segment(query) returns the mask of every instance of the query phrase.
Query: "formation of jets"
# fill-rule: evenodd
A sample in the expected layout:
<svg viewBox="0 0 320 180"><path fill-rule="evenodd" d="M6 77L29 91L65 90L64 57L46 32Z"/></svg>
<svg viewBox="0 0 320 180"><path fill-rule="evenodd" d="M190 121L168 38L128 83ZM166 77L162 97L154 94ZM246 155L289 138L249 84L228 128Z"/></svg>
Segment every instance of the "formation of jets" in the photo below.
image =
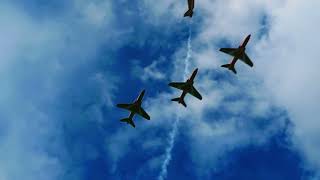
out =
<svg viewBox="0 0 320 180"><path fill-rule="evenodd" d="M220 66L231 70L235 75L237 72L235 66L237 60L240 60L251 67L253 67L253 63L248 56L245 51L248 43L250 39L251 35L249 34L244 40L238 48L221 48L220 51L232 56L233 57L230 64L225 64ZM202 100L202 96L193 85L194 84L194 80L198 72L198 68L196 68L188 79L184 82L173 82L169 83L169 86L183 91L179 97L171 99L171 101L175 101L181 104L185 107L187 106L184 100L185 96L189 94L195 97L200 100ZM143 97L145 93L144 89L133 103L129 104L117 104L117 107L125 109L130 111L129 118L124 118L119 121L125 122L135 128L135 125L133 119L133 115L137 114L150 121L150 117L141 106ZM184 17L193 17L194 1L196 0L188 0L188 10L185 12Z"/></svg>

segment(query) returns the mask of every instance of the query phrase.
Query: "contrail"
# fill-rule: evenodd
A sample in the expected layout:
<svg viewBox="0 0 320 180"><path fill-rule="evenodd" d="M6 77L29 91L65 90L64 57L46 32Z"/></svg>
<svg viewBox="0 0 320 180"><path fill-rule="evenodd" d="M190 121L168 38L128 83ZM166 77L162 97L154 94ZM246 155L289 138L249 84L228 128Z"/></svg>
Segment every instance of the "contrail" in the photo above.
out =
<svg viewBox="0 0 320 180"><path fill-rule="evenodd" d="M192 51L191 47L192 49L191 44L191 23L190 21L189 28L189 33L187 45L187 55L185 59L184 77L185 81L186 80L189 72L189 68L190 60Z"/></svg>
<svg viewBox="0 0 320 180"><path fill-rule="evenodd" d="M178 125L180 120L180 116L178 112L176 115L172 130L169 134L169 144L165 151L165 159L162 164L161 169L160 176L159 174L158 180L164 180L167 176L167 168L170 162L171 158L171 153L175 143L176 135L178 131ZM187 46L187 55L185 59L184 60L184 77L183 77L186 81L189 71L189 63L191 56L192 49L191 44L191 22L190 20L189 28L189 32Z"/></svg>
<svg viewBox="0 0 320 180"><path fill-rule="evenodd" d="M169 165L171 158L171 152L173 148L175 142L175 138L178 130L178 124L180 120L180 118L177 114L174 122L172 131L169 134L169 144L167 148L166 149L165 155L165 159L162 164L161 169L160 176L159 174L158 180L164 180L166 178L167 174L167 166Z"/></svg>

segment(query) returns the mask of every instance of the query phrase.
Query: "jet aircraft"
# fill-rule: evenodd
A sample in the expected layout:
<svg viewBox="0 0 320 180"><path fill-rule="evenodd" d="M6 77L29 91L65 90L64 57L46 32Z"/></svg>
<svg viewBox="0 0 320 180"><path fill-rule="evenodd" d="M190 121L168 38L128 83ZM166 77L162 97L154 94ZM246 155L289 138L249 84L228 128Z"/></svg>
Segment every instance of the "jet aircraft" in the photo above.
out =
<svg viewBox="0 0 320 180"><path fill-rule="evenodd" d="M130 114L128 118L121 119L120 121L122 122L126 122L126 123L131 125L131 126L135 127L135 125L133 121L133 117L136 113L137 114L148 120L150 120L150 117L141 106L143 97L145 93L145 90L143 90L138 97L133 103L129 104L117 104L117 107L125 109L130 111Z"/></svg>
<svg viewBox="0 0 320 180"><path fill-rule="evenodd" d="M238 59L239 59L251 67L253 67L253 63L252 62L248 56L245 52L246 46L249 40L251 35L248 35L244 40L242 44L237 48L222 48L219 50L230 55L234 57L233 58L230 64L225 64L220 67L222 67L227 68L236 74L237 73L234 67Z"/></svg>
<svg viewBox="0 0 320 180"><path fill-rule="evenodd" d="M188 0L188 10L185 12L184 17L188 16L191 17L193 16L194 2L196 0Z"/></svg>
<svg viewBox="0 0 320 180"><path fill-rule="evenodd" d="M184 98L186 95L188 93L201 100L202 98L201 94L197 91L193 85L195 76L196 76L198 69L197 67L193 72L190 78L185 82L173 82L169 83L169 86L171 86L175 88L179 89L183 91L180 97L176 98L173 98L172 101L176 101L180 104L181 104L185 107L187 107L186 102L185 104Z"/></svg>

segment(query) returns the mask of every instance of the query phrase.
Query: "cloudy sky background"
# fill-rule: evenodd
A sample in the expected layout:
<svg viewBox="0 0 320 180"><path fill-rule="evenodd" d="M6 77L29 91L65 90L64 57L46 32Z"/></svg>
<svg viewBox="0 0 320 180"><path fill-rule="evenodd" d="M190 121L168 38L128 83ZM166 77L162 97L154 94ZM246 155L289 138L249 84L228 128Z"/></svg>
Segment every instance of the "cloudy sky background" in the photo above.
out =
<svg viewBox="0 0 320 180"><path fill-rule="evenodd" d="M136 1L85 0L57 1L47 2L39 0L5 0L0 2L0 118L0 180L31 180L134 179L299 179L320 179L320 139L318 118L320 94L320 84L316 71L320 64L317 57L319 8L320 2L296 0L278 1L234 0L223 1L197 0L193 19L181 18L187 7L187 2L167 0L155 3L148 0ZM231 58L217 50L221 47L237 46L248 33L252 35L246 51L256 65L252 68L240 62L236 64L237 76L219 66L228 62ZM180 92L166 86L171 81L183 81L195 67L200 68L194 84L203 96L202 101L186 96L187 109L176 103L170 102L171 98L179 96ZM115 104L133 101L142 89L147 89L143 106L153 119L147 122L135 116L136 129L118 121L129 113L116 108Z"/></svg>

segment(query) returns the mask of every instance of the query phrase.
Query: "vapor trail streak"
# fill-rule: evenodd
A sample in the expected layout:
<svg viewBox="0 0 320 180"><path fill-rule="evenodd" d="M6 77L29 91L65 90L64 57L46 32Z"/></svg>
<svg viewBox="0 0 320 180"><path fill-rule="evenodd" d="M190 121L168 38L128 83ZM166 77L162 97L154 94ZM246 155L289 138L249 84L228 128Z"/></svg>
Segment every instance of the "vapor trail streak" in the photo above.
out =
<svg viewBox="0 0 320 180"><path fill-rule="evenodd" d="M178 126L180 119L180 115L176 113L176 117L173 126L172 130L169 134L169 143L166 149L165 154L165 159L162 164L161 169L160 175L158 176L158 180L164 180L167 176L167 168L170 162L171 158L171 153L175 143L176 135L178 131ZM189 63L191 56L192 49L191 42L191 23L190 21L189 28L189 32L187 46L187 55L185 59L184 58L184 63L185 67L184 68L184 77L183 77L186 81L189 71Z"/></svg>
<svg viewBox="0 0 320 180"><path fill-rule="evenodd" d="M169 134L169 144L167 148L166 149L165 155L165 159L162 164L161 169L160 176L159 174L158 180L164 180L166 178L167 174L167 168L170 162L171 158L171 152L173 148L175 142L175 138L178 130L178 124L180 120L179 116L177 115L173 125L173 129L172 130Z"/></svg>
<svg viewBox="0 0 320 180"><path fill-rule="evenodd" d="M189 29L189 33L187 45L187 55L185 59L184 77L185 81L186 80L189 72L189 67L190 61L189 63L191 56L192 51L191 40L191 24L190 22Z"/></svg>

